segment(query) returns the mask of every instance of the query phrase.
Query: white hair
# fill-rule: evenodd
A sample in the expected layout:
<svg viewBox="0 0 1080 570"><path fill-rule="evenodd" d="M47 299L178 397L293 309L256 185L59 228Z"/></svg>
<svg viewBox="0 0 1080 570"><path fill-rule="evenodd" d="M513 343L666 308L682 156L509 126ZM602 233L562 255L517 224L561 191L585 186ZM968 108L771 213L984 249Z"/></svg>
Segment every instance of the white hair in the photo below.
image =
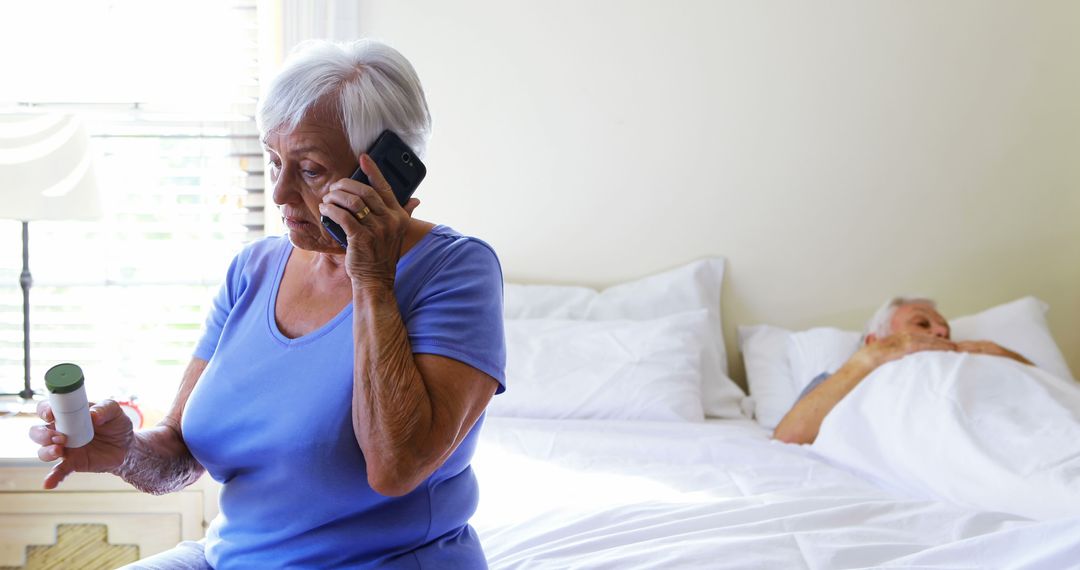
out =
<svg viewBox="0 0 1080 570"><path fill-rule="evenodd" d="M424 156L431 129L431 120L425 96L417 75L411 64L396 50L378 41L366 40L338 43L322 40L313 40L300 43L287 58L281 71L272 81L257 110L257 123L262 134L278 129L293 130L317 104L325 102L340 121L354 156L367 151L381 132L388 129L394 132L420 156Z"/></svg>
<svg viewBox="0 0 1080 570"><path fill-rule="evenodd" d="M892 319L898 309L904 305L913 304L924 304L936 309L936 302L931 299L919 296L899 296L891 298L887 301L876 311L867 324L864 336L864 341L867 335L873 334L878 338L884 338L892 333Z"/></svg>

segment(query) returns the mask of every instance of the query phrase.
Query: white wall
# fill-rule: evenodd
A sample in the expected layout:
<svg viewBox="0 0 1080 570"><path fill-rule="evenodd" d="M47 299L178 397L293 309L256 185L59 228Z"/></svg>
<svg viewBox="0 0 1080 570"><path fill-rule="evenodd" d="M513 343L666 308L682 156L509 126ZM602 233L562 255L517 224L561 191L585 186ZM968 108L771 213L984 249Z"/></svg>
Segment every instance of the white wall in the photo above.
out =
<svg viewBox="0 0 1080 570"><path fill-rule="evenodd" d="M724 289L725 332L733 355L736 324L763 322L795 327L816 325L859 326L883 299L897 292L936 296L947 316L959 316L1031 293L1051 304L1049 320L1075 374L1080 374L1080 38L1080 3L1065 1L779 1L499 0L428 1L374 0L361 5L361 32L393 44L413 61L426 87L436 126L417 215L485 238L497 248L509 280L605 285L655 272L708 254L728 257L728 278Z"/></svg>

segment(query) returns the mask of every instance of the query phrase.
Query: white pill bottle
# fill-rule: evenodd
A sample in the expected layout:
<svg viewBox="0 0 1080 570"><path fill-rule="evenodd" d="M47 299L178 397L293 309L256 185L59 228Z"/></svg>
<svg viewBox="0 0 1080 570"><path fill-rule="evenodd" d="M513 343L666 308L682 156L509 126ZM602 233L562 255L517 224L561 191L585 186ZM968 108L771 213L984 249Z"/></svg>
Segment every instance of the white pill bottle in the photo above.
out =
<svg viewBox="0 0 1080 570"><path fill-rule="evenodd" d="M92 441L94 432L88 405L88 399L85 391L83 373L80 367L71 363L62 363L52 367L45 373L45 381L49 394L49 399L55 419L55 430L67 436L66 448L83 447Z"/></svg>

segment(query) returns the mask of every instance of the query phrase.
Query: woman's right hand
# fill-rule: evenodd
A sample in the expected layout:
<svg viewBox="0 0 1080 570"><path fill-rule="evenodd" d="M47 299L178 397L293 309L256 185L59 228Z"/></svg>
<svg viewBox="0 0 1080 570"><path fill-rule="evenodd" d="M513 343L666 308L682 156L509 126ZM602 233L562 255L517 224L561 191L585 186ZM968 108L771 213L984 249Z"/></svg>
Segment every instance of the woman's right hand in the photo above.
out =
<svg viewBox="0 0 1080 570"><path fill-rule="evenodd" d="M52 469L44 480L44 489L53 489L72 472L107 472L115 470L122 464L132 443L134 435L132 423L116 402L111 400L105 400L89 408L94 429L94 439L86 445L78 448L65 448L66 436L56 431L53 413L47 401L40 402L37 409L37 415L45 421L46 425L33 426L29 432L30 439L42 447L37 451L39 459L46 462L62 459Z"/></svg>

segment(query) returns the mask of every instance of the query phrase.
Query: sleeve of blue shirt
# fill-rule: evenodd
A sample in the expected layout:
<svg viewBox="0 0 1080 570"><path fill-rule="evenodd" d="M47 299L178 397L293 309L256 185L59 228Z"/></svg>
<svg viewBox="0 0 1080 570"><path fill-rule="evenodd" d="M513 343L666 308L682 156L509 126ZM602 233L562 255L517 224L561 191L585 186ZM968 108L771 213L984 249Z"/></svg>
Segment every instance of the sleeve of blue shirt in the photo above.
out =
<svg viewBox="0 0 1080 570"><path fill-rule="evenodd" d="M245 285L243 275L243 269L244 263L252 250L248 247L235 256L230 264L226 278L214 299L204 324L204 332L194 352L195 357L209 361L215 352L228 316Z"/></svg>
<svg viewBox="0 0 1080 570"><path fill-rule="evenodd" d="M503 324L503 286L501 266L493 250L482 241L470 238L457 240L439 265L420 288L409 307L404 308L405 322L413 352L440 355L460 361L481 371L495 379L499 384L497 393L505 392L505 370L506 354Z"/></svg>
<svg viewBox="0 0 1080 570"><path fill-rule="evenodd" d="M802 399L831 375L829 372L821 372L818 376L814 377L811 381L802 391L799 395L796 401L797 402Z"/></svg>

